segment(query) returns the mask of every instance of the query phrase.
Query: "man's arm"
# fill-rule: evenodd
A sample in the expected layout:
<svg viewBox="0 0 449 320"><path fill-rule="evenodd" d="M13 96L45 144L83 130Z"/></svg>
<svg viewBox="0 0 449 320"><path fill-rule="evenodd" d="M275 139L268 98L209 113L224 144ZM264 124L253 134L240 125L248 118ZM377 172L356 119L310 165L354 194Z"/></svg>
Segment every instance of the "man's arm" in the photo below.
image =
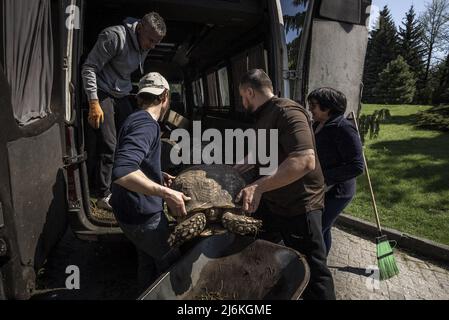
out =
<svg viewBox="0 0 449 320"><path fill-rule="evenodd" d="M291 154L279 167L277 171L272 175L263 177L251 184L241 191L236 200L238 202L243 197L243 210L249 213L253 213L256 211L263 193L278 189L288 185L304 177L308 173L314 170L316 161L314 150L309 149L304 151Z"/></svg>
<svg viewBox="0 0 449 320"><path fill-rule="evenodd" d="M244 164L237 164L232 167L237 170L240 174L243 174L248 171L254 168L256 166L253 164L249 164L248 161L249 156L248 155L244 158L243 163Z"/></svg>
<svg viewBox="0 0 449 320"><path fill-rule="evenodd" d="M105 31L100 34L97 41L82 68L83 85L89 101L89 109L88 122L93 128L98 129L104 120L104 114L99 102L97 88L97 73L101 71L106 63L107 63L116 55L119 48L120 47L119 38L117 34L113 32L107 32Z"/></svg>
<svg viewBox="0 0 449 320"><path fill-rule="evenodd" d="M242 174L254 168L254 165L248 164L238 164L233 166L233 168L237 170L240 174Z"/></svg>
<svg viewBox="0 0 449 320"><path fill-rule="evenodd" d="M190 200L190 198L184 195L184 194L160 185L147 178L141 170L136 171L132 172L125 176L113 182L131 191L149 196L156 196L160 197L166 201L170 209L172 214L177 217L181 216L185 216L187 214L184 202Z"/></svg>
<svg viewBox="0 0 449 320"><path fill-rule="evenodd" d="M83 64L82 71L83 85L89 101L98 100L97 87L97 75L103 68L117 53L120 47L119 36L114 32L105 31L99 34L98 39L88 56L85 63Z"/></svg>
<svg viewBox="0 0 449 320"><path fill-rule="evenodd" d="M177 216L181 216L186 214L184 200L186 201L190 199L181 193L163 186L151 180L140 170L140 166L155 138L159 140L158 133L158 126L156 123L148 122L147 118L139 118L134 120L126 133L120 140L116 149L114 165L112 173L112 181L117 184L133 192L140 193L145 195L161 197L166 201L171 213Z"/></svg>
<svg viewBox="0 0 449 320"><path fill-rule="evenodd" d="M290 184L302 178L311 171L315 170L315 146L313 140L313 134L307 117L300 109L293 107L283 109L280 114L275 127L279 129L279 146L288 155L287 159L282 162L277 170L273 175L263 177L242 190L237 200L243 199L243 210L249 213L254 213L257 209L263 193L281 188Z"/></svg>
<svg viewBox="0 0 449 320"><path fill-rule="evenodd" d="M281 188L290 184L300 179L310 172L315 169L315 154L314 150L305 150L307 151L296 153L291 155L281 164L276 172L272 175L263 177L255 182L259 187L262 193L267 192Z"/></svg>

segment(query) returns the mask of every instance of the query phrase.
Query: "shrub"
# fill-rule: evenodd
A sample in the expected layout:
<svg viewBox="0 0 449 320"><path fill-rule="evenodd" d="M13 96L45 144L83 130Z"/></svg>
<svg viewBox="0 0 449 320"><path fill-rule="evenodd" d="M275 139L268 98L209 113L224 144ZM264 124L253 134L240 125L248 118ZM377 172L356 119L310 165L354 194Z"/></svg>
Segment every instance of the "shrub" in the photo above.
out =
<svg viewBox="0 0 449 320"><path fill-rule="evenodd" d="M440 106L438 107L434 107L426 111L421 112L417 114L417 126L421 128L443 131L449 131L449 106Z"/></svg>
<svg viewBox="0 0 449 320"><path fill-rule="evenodd" d="M402 57L403 56L398 56L398 58L388 64L385 70L380 73L378 82L375 89L375 95L379 103L398 104L404 104L411 103L415 95L416 87L416 80L414 74L410 70L410 68Z"/></svg>

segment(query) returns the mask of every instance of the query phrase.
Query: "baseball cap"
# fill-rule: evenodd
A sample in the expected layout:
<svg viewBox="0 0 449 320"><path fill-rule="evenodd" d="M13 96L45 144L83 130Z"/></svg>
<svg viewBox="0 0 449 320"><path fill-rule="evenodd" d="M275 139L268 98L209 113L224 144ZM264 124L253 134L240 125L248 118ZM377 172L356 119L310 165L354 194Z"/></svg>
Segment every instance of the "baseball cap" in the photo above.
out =
<svg viewBox="0 0 449 320"><path fill-rule="evenodd" d="M159 96L160 95L166 90L170 90L169 84L165 78L160 74L156 72L151 72L146 75L140 79L139 84L139 88L138 95L142 93L149 93L153 95Z"/></svg>

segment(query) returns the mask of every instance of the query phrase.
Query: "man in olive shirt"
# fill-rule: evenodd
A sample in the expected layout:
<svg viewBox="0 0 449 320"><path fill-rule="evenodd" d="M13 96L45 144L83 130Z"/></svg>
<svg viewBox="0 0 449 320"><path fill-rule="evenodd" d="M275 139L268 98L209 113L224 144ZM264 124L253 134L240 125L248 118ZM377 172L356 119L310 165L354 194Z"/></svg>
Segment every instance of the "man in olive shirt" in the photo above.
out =
<svg viewBox="0 0 449 320"><path fill-rule="evenodd" d="M335 299L334 286L332 276L327 266L325 246L322 234L322 215L324 199L324 180L319 162L316 156L316 150L309 117L303 107L293 101L276 97L273 93L273 87L270 79L263 70L257 69L248 72L241 80L240 89L244 108L256 118L255 129L277 129L279 138L278 145L278 157L280 165L275 173L269 176L265 176L244 188L238 196L237 201L242 200L243 208L247 213L254 214L264 221L264 230L270 233L280 233L285 244L305 255L311 270L311 277L309 285L305 292L304 299ZM251 165L246 164L235 166L242 174L251 168Z"/></svg>

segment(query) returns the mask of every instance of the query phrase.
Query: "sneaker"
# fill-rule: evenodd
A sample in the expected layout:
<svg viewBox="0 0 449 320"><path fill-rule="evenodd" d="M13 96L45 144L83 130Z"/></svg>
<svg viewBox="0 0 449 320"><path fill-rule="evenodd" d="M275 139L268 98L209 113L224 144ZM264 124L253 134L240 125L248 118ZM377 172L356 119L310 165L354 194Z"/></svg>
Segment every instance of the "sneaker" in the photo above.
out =
<svg viewBox="0 0 449 320"><path fill-rule="evenodd" d="M107 197L101 198L97 200L96 204L97 208L109 211L112 211L112 208L110 204L109 203L111 196L111 194L110 193Z"/></svg>

